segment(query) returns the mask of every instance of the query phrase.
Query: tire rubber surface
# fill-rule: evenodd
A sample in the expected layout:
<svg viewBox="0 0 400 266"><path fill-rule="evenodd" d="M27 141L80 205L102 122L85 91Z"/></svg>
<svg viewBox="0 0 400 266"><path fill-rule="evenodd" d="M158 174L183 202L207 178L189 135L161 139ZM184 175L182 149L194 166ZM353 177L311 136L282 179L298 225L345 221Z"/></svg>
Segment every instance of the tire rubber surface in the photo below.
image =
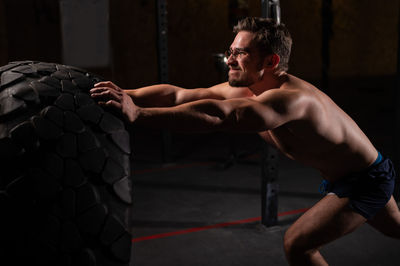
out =
<svg viewBox="0 0 400 266"><path fill-rule="evenodd" d="M129 221L129 212L132 202L132 189L130 177L130 152L129 135L121 118L97 105L87 93L100 78L79 68L59 64L30 61L17 61L0 68L1 81L0 86L0 265L61 265L65 266L128 265L131 252L131 235L128 229Z"/></svg>

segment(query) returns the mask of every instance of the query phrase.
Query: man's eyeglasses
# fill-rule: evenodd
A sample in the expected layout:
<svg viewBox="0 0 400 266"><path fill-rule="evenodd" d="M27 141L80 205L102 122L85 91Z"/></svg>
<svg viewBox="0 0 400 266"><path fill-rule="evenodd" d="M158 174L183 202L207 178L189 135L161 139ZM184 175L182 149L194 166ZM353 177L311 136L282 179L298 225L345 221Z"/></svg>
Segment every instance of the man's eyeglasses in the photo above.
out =
<svg viewBox="0 0 400 266"><path fill-rule="evenodd" d="M244 48L236 48L234 49L230 49L224 52L226 53L224 53L227 60L231 55L235 59L242 57L248 54L249 54L248 50Z"/></svg>

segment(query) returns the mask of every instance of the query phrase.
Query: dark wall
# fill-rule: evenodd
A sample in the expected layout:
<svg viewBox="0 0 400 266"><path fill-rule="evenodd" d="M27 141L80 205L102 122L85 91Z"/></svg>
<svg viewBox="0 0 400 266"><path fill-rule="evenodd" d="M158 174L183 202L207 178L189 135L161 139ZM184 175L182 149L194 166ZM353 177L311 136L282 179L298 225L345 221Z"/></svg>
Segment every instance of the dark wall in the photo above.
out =
<svg viewBox="0 0 400 266"><path fill-rule="evenodd" d="M396 73L399 11L399 1L393 0L368 1L346 0L337 0L333 2L334 26L334 34L331 43L331 76L334 78L357 76L379 76L392 75Z"/></svg>
<svg viewBox="0 0 400 266"><path fill-rule="evenodd" d="M6 53L1 53L2 57L0 61L4 62L7 61L26 60L26 59L50 62L61 62L61 40L58 1L48 0L38 0L34 1L30 0L22 1L6 0L2 0L0 4L3 8L3 15L0 19L1 27L6 33L6 38L4 38Z"/></svg>
<svg viewBox="0 0 400 266"><path fill-rule="evenodd" d="M231 17L239 13L251 16L259 16L261 12L260 0L220 0L188 0L168 0L168 34L170 82L189 87L204 87L218 82L218 76L215 70L212 54L223 52L230 44L234 36L231 32ZM333 35L330 43L331 49L331 62L329 74L332 79L394 75L396 71L398 18L399 0L364 1L350 0L335 0L332 7L333 15ZM112 78L125 87L136 87L157 82L156 6L154 0L110 0L110 25L113 60L106 78ZM24 59L31 59L61 62L61 36L59 8L58 1L50 0L28 0L22 1L0 0L0 62ZM321 79L321 6L322 0L309 0L299 1L281 0L282 20L291 31L294 42L289 72L307 79L317 82ZM232 2L241 2L247 5L239 12L232 9Z"/></svg>
<svg viewBox="0 0 400 266"><path fill-rule="evenodd" d="M293 43L289 72L304 78L313 82L319 82L321 78L321 73L322 61L321 56L322 34L322 20L321 16L322 0L306 0L300 1L280 0L281 5L282 21L288 28L292 35Z"/></svg>
<svg viewBox="0 0 400 266"><path fill-rule="evenodd" d="M156 28L156 12L155 1L143 0L136 1L124 0L119 1L110 1L110 20L111 42L113 58L113 80L122 87L127 87L132 88L155 83L157 80L157 57Z"/></svg>
<svg viewBox="0 0 400 266"><path fill-rule="evenodd" d="M7 43L7 35L5 19L5 13L4 2L2 1L0 1L0 65L2 65L6 64L8 60L8 56L7 54L8 50Z"/></svg>
<svg viewBox="0 0 400 266"><path fill-rule="evenodd" d="M386 0L380 1L335 0L333 4L333 35L330 43L331 51L330 56L331 64L329 73L331 78L330 95L357 121L360 126L371 138L378 148L387 153L393 153L393 145L395 134L396 90L396 81L399 20L399 1Z"/></svg>
<svg viewBox="0 0 400 266"><path fill-rule="evenodd" d="M256 0L246 1L247 5L228 8L231 1L202 0L204 1L191 0L185 1L173 0L169 2L169 17L170 23L169 27L170 49L170 53L171 81L189 87L208 87L220 82L215 66L212 54L221 53L228 49L233 39L232 28L230 24L233 18L245 14L251 16L261 16L260 1Z"/></svg>
<svg viewBox="0 0 400 266"><path fill-rule="evenodd" d="M219 77L215 67L212 54L224 52L228 48L233 37L230 23L229 1L201 0L203 1L191 0L184 1L176 0L168 0L168 37L169 77L170 83L190 88L211 86L219 82ZM157 83L158 79L157 70L157 51L156 10L155 1L144 0L140 1L124 1L110 1L110 18L114 59L114 80L125 87L137 87ZM260 1L252 0L247 2L246 13L251 16L257 16L261 15L260 6Z"/></svg>

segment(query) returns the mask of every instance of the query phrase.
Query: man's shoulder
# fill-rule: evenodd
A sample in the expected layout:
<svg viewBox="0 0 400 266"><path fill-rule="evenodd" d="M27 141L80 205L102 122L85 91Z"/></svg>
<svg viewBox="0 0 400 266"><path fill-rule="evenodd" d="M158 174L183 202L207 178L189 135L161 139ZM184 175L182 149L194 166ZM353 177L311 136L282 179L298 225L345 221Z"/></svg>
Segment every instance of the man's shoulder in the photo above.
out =
<svg viewBox="0 0 400 266"><path fill-rule="evenodd" d="M282 85L278 90L274 91L274 93L281 96L290 101L298 101L300 100L305 103L313 103L320 102L322 98L327 97L324 93L315 86L308 82L289 74L288 80L282 84Z"/></svg>
<svg viewBox="0 0 400 266"><path fill-rule="evenodd" d="M289 75L288 73L287 78L287 80L283 83L281 87L282 89L293 90L299 93L306 93L312 91L318 91L318 88L309 82L305 80L299 78L293 75Z"/></svg>
<svg viewBox="0 0 400 266"><path fill-rule="evenodd" d="M296 119L301 117L303 118L313 113L314 111L321 110L321 98L317 88L306 82L302 82L296 79L297 80L289 80L283 84L278 88L268 90L263 93L257 97L257 101L270 106L282 113L296 113Z"/></svg>

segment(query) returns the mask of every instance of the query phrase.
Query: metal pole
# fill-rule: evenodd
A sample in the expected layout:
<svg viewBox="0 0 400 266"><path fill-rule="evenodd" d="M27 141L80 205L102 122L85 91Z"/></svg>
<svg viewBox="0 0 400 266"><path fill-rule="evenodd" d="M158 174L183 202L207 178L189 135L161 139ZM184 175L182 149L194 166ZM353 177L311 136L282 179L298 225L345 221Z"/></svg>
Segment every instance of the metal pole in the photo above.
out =
<svg viewBox="0 0 400 266"><path fill-rule="evenodd" d="M278 0L263 0L261 1L262 11L262 17L267 18L271 18L275 19L278 24L282 23L281 22L281 16L280 1Z"/></svg>
<svg viewBox="0 0 400 266"><path fill-rule="evenodd" d="M159 81L162 83L168 83L168 38L167 9L167 0L156 0L157 4L157 21L158 43L158 65Z"/></svg>
<svg viewBox="0 0 400 266"><path fill-rule="evenodd" d="M264 18L268 18L269 16L269 10L270 0L261 0L262 16Z"/></svg>
<svg viewBox="0 0 400 266"><path fill-rule="evenodd" d="M163 84L168 83L168 34L167 11L167 0L156 0L157 11L157 15L158 51L158 69L159 83ZM170 131L162 130L162 154L164 162L168 162L172 161L172 139Z"/></svg>
<svg viewBox="0 0 400 266"><path fill-rule="evenodd" d="M277 224L278 218L278 195L279 189L278 182L278 154L276 149L270 146L263 142L263 149L261 171L261 223L266 226L272 226ZM275 19L278 24L281 22L280 4L279 0L262 0L262 16L266 18L271 18Z"/></svg>
<svg viewBox="0 0 400 266"><path fill-rule="evenodd" d="M332 34L332 25L333 21L332 8L332 0L322 0L322 8L321 12L322 18L322 47L321 51L322 63L322 73L321 88L325 93L329 94L329 78L330 56L330 45L329 45Z"/></svg>
<svg viewBox="0 0 400 266"><path fill-rule="evenodd" d="M278 179L279 174L278 161L278 155L277 150L273 148L264 142L263 145L263 149L261 171L261 184L262 188L261 199L261 206L262 210L261 219L261 223L266 226L272 226L277 224L278 214L278 194L279 190Z"/></svg>
<svg viewBox="0 0 400 266"><path fill-rule="evenodd" d="M396 177L396 181L395 188L393 196L397 202L400 202L400 182L399 178L400 170L399 164L400 166L400 139L396 136L399 136L400 130L400 106L399 108L400 102L400 18L398 18L398 39L397 62L397 69L396 88L395 106L396 110L395 121L395 132L394 145L395 149L394 154L394 163L397 176ZM400 6L399 8L399 13L400 11Z"/></svg>

